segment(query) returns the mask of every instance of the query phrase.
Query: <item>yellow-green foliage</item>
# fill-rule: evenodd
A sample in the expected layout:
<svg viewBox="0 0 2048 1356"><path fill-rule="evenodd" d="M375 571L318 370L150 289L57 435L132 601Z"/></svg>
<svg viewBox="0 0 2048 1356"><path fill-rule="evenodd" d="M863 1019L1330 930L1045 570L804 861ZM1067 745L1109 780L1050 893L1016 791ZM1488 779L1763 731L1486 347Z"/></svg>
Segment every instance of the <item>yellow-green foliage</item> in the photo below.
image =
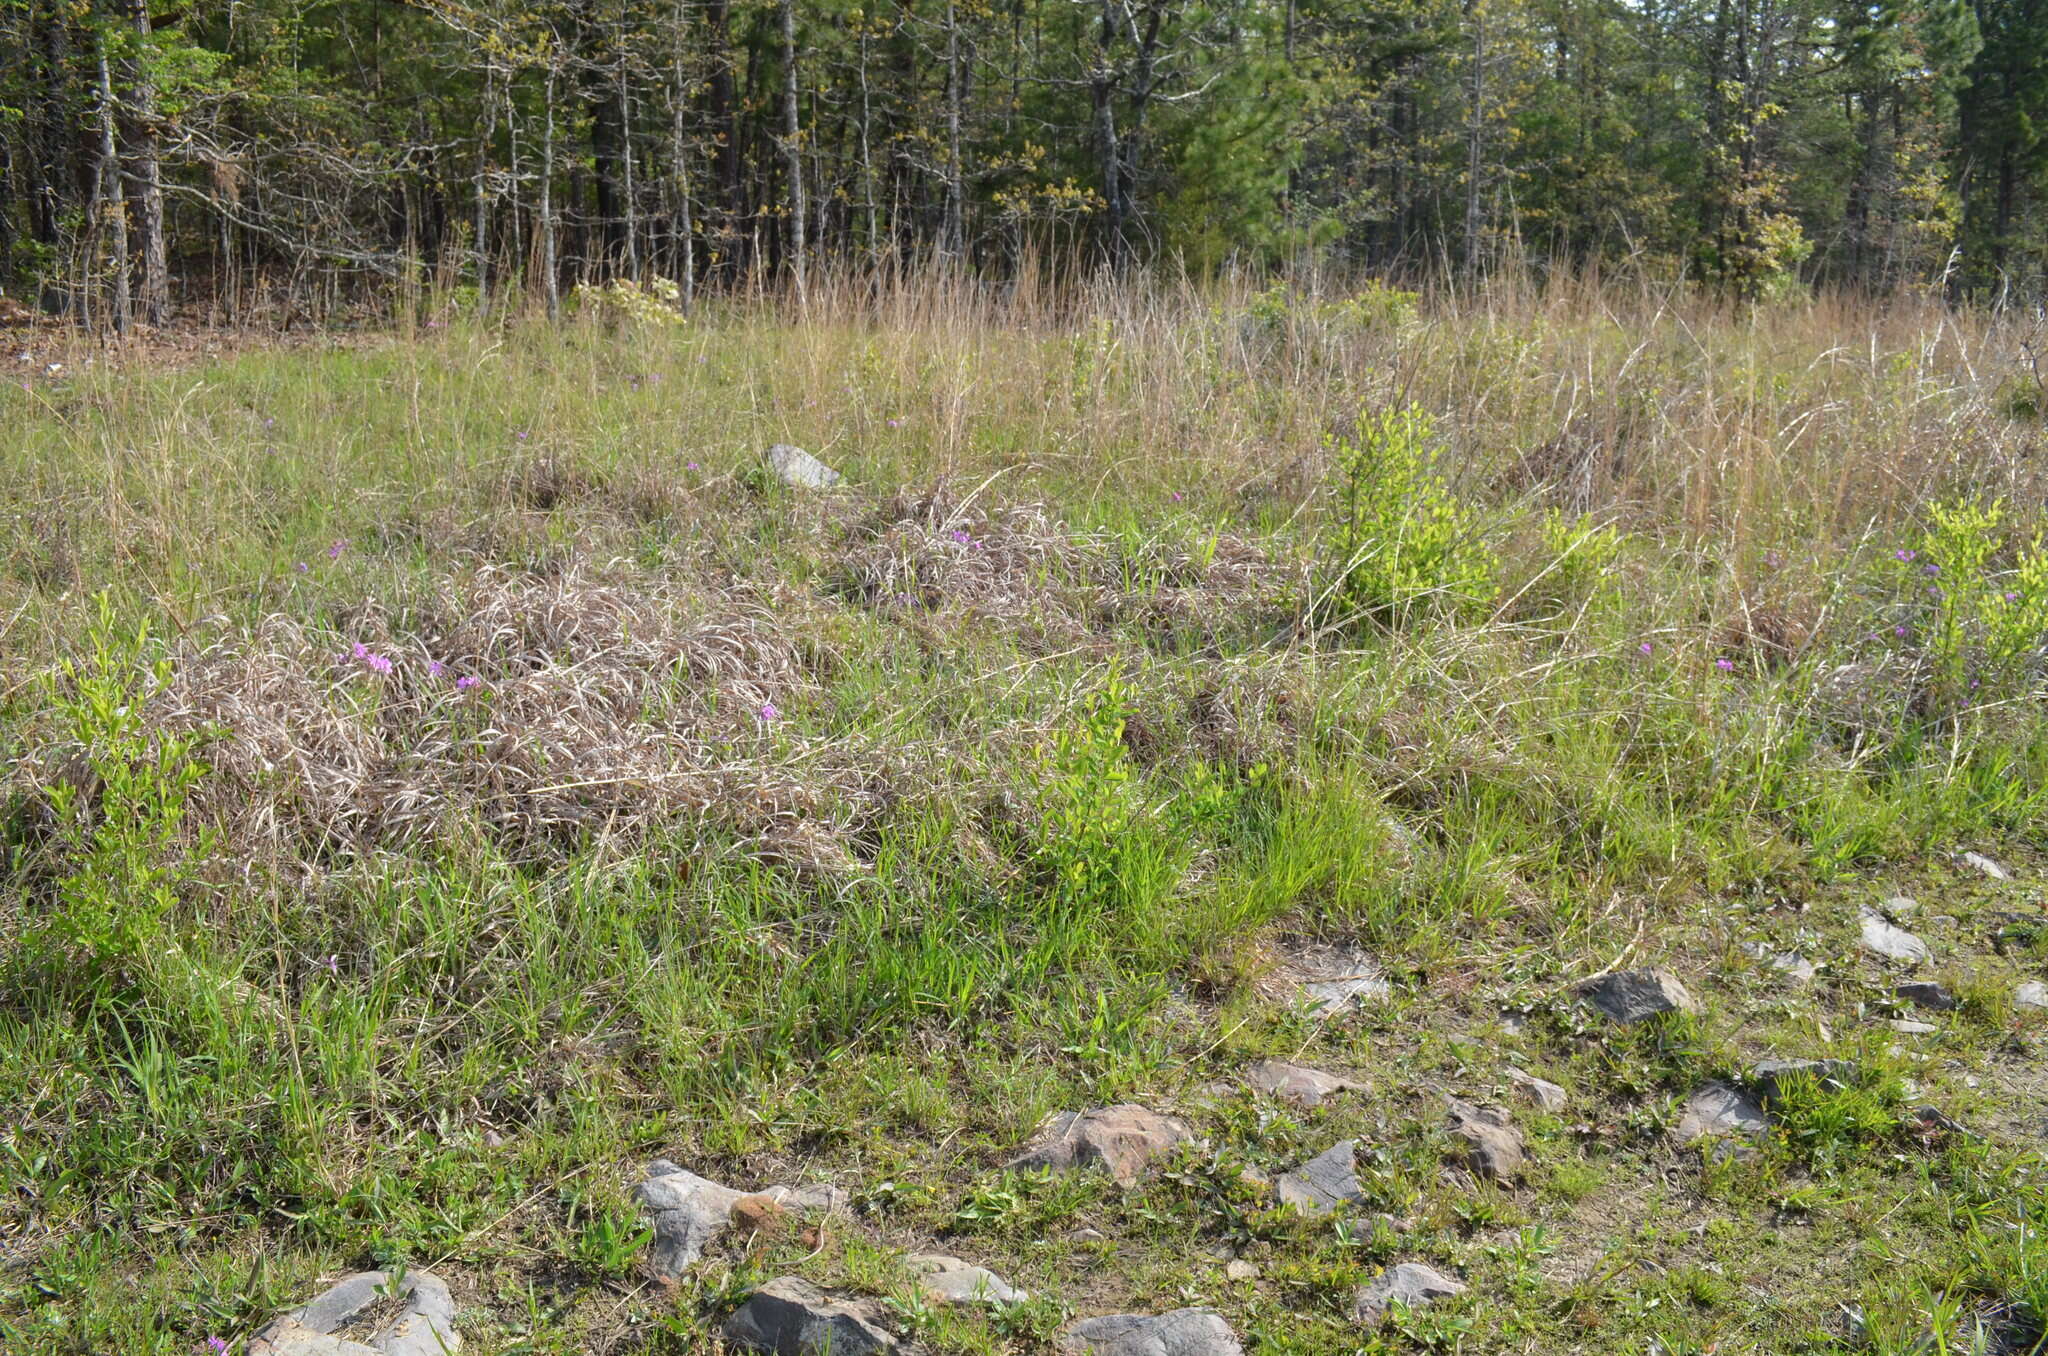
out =
<svg viewBox="0 0 2048 1356"><path fill-rule="evenodd" d="M1437 468L1437 436L1430 415L1411 404L1392 411L1362 411L1352 432L1327 441L1338 474L1336 516L1330 559L1336 576L1327 588L1326 610L1339 616L1398 613L1418 607L1468 612L1492 599L1498 561L1480 536L1477 512L1454 493Z"/></svg>

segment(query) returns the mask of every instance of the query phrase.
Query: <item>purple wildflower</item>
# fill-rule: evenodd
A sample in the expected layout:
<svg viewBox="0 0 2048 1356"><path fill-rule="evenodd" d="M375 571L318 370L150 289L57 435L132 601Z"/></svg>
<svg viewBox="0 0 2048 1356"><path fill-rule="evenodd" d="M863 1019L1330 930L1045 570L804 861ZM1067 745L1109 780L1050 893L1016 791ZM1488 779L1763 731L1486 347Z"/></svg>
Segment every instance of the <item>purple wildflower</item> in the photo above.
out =
<svg viewBox="0 0 2048 1356"><path fill-rule="evenodd" d="M701 470L701 468L698 462L693 460L686 462L686 469L693 472Z"/></svg>
<svg viewBox="0 0 2048 1356"><path fill-rule="evenodd" d="M1183 499L1183 494L1178 491L1173 491L1170 495L1171 502L1180 503Z"/></svg>
<svg viewBox="0 0 2048 1356"><path fill-rule="evenodd" d="M441 678L445 672L445 665L439 660L430 660L428 667L428 675L433 678Z"/></svg>
<svg viewBox="0 0 2048 1356"><path fill-rule="evenodd" d="M887 427L892 429L901 427L902 421L900 418L890 418L886 421Z"/></svg>
<svg viewBox="0 0 2048 1356"><path fill-rule="evenodd" d="M1923 568L1923 573L1930 576L1938 575L1940 572L1940 567L1934 563L1927 563Z"/></svg>
<svg viewBox="0 0 2048 1356"><path fill-rule="evenodd" d="M758 717L764 723L770 723L778 719L781 713L772 701L767 701L759 708Z"/></svg>
<svg viewBox="0 0 2048 1356"><path fill-rule="evenodd" d="M1894 551L1895 559L1904 562L1910 562L1916 558L1917 552L1911 549L1902 548Z"/></svg>
<svg viewBox="0 0 2048 1356"><path fill-rule="evenodd" d="M1908 633L1908 628L1902 623L1894 626L1894 634L1899 637L1905 637Z"/></svg>
<svg viewBox="0 0 2048 1356"><path fill-rule="evenodd" d="M1732 673L1736 667L1734 661L1725 657L1721 657L1714 660L1716 668L1723 672L1728 672Z"/></svg>
<svg viewBox="0 0 2048 1356"><path fill-rule="evenodd" d="M296 566L296 571L301 574L309 572L309 565L303 561L299 561Z"/></svg>
<svg viewBox="0 0 2048 1356"><path fill-rule="evenodd" d="M528 432L524 430L520 430L515 434L517 441L524 441L528 439Z"/></svg>
<svg viewBox="0 0 2048 1356"><path fill-rule="evenodd" d="M1643 655L1647 656L1652 654L1654 648L1652 642L1646 640L1639 645L1639 650Z"/></svg>
<svg viewBox="0 0 2048 1356"><path fill-rule="evenodd" d="M1765 560L1768 567L1774 569L1780 568L1782 560L1778 552L1774 550L1767 553Z"/></svg>
<svg viewBox="0 0 2048 1356"><path fill-rule="evenodd" d="M2018 601L2019 595L2013 591L2006 591L2003 595L2004 602L2012 603Z"/></svg>
<svg viewBox="0 0 2048 1356"><path fill-rule="evenodd" d="M334 541L328 549L327 553L330 559L339 559L349 545L347 538L341 538Z"/></svg>
<svg viewBox="0 0 2048 1356"><path fill-rule="evenodd" d="M471 690L477 688L482 682L481 678L475 675L462 675L455 680L455 687L459 690Z"/></svg>
<svg viewBox="0 0 2048 1356"><path fill-rule="evenodd" d="M228 1340L217 1336L209 1336L204 1342L201 1349L209 1353L226 1353L230 1347Z"/></svg>

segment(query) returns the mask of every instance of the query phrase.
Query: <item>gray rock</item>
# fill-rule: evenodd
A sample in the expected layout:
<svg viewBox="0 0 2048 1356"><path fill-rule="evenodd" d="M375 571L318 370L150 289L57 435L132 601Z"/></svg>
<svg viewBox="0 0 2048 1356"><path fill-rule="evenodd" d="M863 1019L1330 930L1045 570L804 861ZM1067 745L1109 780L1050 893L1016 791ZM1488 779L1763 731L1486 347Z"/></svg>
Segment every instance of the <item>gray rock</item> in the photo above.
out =
<svg viewBox="0 0 2048 1356"><path fill-rule="evenodd" d="M1777 951L1761 941L1747 941L1739 944L1739 948L1746 956L1784 975L1794 983L1809 983L1816 975L1816 966L1796 951Z"/></svg>
<svg viewBox="0 0 2048 1356"><path fill-rule="evenodd" d="M1905 1034L1923 1035L1936 1033L1940 1028L1934 1024L1910 1019L1892 1019L1887 1024L1892 1030Z"/></svg>
<svg viewBox="0 0 2048 1356"><path fill-rule="evenodd" d="M762 1196L787 1209L844 1214L851 1199L843 1189L825 1184L798 1188L776 1185L757 1193L743 1192L695 1175L666 1160L656 1160L648 1165L647 1176L634 1190L635 1198L653 1220L654 1233L648 1267L658 1279L672 1280L701 1258L706 1248L731 1225L733 1206L749 1196Z"/></svg>
<svg viewBox="0 0 2048 1356"><path fill-rule="evenodd" d="M864 1356L896 1350L896 1339L877 1323L881 1307L871 1303L837 1299L800 1278L784 1276L762 1285L722 1326L722 1335L727 1345L778 1356Z"/></svg>
<svg viewBox="0 0 2048 1356"><path fill-rule="evenodd" d="M1120 1314L1087 1319L1069 1325L1056 1337L1056 1349L1074 1356L1242 1356L1243 1348L1235 1333L1216 1311L1204 1308L1184 1308L1157 1315Z"/></svg>
<svg viewBox="0 0 2048 1356"><path fill-rule="evenodd" d="M2001 881L2011 879L2011 872L1997 861L1988 856L1975 851L1967 851L1960 854L1958 858L1959 863L1977 871L1988 878Z"/></svg>
<svg viewBox="0 0 2048 1356"><path fill-rule="evenodd" d="M1896 926L1875 913L1865 913L1861 920L1861 944L1865 950L1892 960L1908 963L1922 963L1931 959L1931 951L1924 941L1914 934Z"/></svg>
<svg viewBox="0 0 2048 1356"><path fill-rule="evenodd" d="M1785 1085L1800 1079L1811 1079L1828 1091L1839 1091L1851 1085L1856 1078L1856 1065L1850 1060L1796 1060L1770 1059L1758 1062L1749 1072L1749 1081L1766 1111L1782 1099Z"/></svg>
<svg viewBox="0 0 2048 1356"><path fill-rule="evenodd" d="M1675 1130L1676 1137L1682 1143L1691 1143L1704 1137L1738 1135L1754 1137L1763 1134L1769 1128L1763 1109L1746 1094L1725 1084L1710 1082L1697 1089L1688 1099Z"/></svg>
<svg viewBox="0 0 2048 1356"><path fill-rule="evenodd" d="M2036 980L2029 980L2018 985L2014 990L2013 1001L2020 1006L2032 1008L2048 1008L2048 985Z"/></svg>
<svg viewBox="0 0 2048 1356"><path fill-rule="evenodd" d="M1879 912L1894 922L1917 913L1920 907L1919 903L1909 896L1897 895L1886 899L1879 907Z"/></svg>
<svg viewBox="0 0 2048 1356"><path fill-rule="evenodd" d="M1245 1074L1245 1083L1257 1092L1306 1108L1318 1107L1327 1097L1343 1092L1364 1090L1363 1084L1322 1071L1277 1060L1265 1060L1251 1067Z"/></svg>
<svg viewBox="0 0 2048 1356"><path fill-rule="evenodd" d="M1013 1169L1044 1167L1060 1171L1098 1166L1122 1186L1134 1185L1147 1163L1193 1136L1184 1122L1135 1105L1125 1104L1082 1112L1060 1112L1050 1119L1027 1147L1005 1165Z"/></svg>
<svg viewBox="0 0 2048 1356"><path fill-rule="evenodd" d="M1932 981L1907 981L1895 985L1894 993L1902 1001L1917 1006L1939 1011L1953 1011L1958 1005L1957 999L1942 984Z"/></svg>
<svg viewBox="0 0 2048 1356"><path fill-rule="evenodd" d="M1461 1141L1460 1158L1475 1174L1499 1182L1510 1182L1518 1177L1524 1164L1524 1138L1503 1113L1487 1108L1480 1108L1454 1098L1447 1098L1450 1127L1453 1136Z"/></svg>
<svg viewBox="0 0 2048 1356"><path fill-rule="evenodd" d="M1319 1018L1327 1018L1368 1001L1386 998L1391 992L1391 987L1385 979L1375 972L1362 971L1358 973L1304 983L1301 988L1310 1001L1310 1015Z"/></svg>
<svg viewBox="0 0 2048 1356"><path fill-rule="evenodd" d="M1000 1305L1019 1302L1029 1297L1027 1293L1009 1286L1001 1277L986 1269L949 1255L921 1254L907 1258L907 1266L918 1278L918 1285L926 1296L943 1303Z"/></svg>
<svg viewBox="0 0 2048 1356"><path fill-rule="evenodd" d="M1577 986L1578 996L1615 1022L1633 1025L1661 1013L1677 1011L1697 1013L1700 1007L1674 974L1660 967L1610 973L1584 982Z"/></svg>
<svg viewBox="0 0 2048 1356"><path fill-rule="evenodd" d="M1542 1110L1554 1113L1564 1111L1569 1101L1568 1093L1562 1086L1534 1076L1514 1066L1507 1066L1504 1071L1505 1076L1525 1098Z"/></svg>
<svg viewBox="0 0 2048 1356"><path fill-rule="evenodd" d="M824 490L832 488L841 482L842 475L803 449L792 444L775 444L765 451L764 458L776 475L787 484L801 489Z"/></svg>
<svg viewBox="0 0 2048 1356"><path fill-rule="evenodd" d="M1363 1194L1356 1175L1355 1140L1345 1140L1278 1179L1277 1193L1283 1203L1311 1216L1324 1215L1362 1199Z"/></svg>
<svg viewBox="0 0 2048 1356"><path fill-rule="evenodd" d="M1255 1280L1260 1273L1256 1265L1243 1259L1232 1259L1225 1264L1224 1273L1228 1280L1240 1282Z"/></svg>
<svg viewBox="0 0 2048 1356"><path fill-rule="evenodd" d="M460 1350L461 1339L455 1325L456 1307L445 1283L428 1271L410 1271L394 1286L388 1272L373 1271L351 1274L312 1301L268 1324L249 1344L249 1356L440 1356ZM404 1308L363 1343L332 1335L379 1301L395 1296L404 1300Z"/></svg>
<svg viewBox="0 0 2048 1356"><path fill-rule="evenodd" d="M1397 1304L1407 1308L1420 1307L1437 1299L1453 1297L1464 1293L1469 1288L1461 1282L1443 1275L1427 1265L1410 1262L1391 1267L1355 1293L1352 1311L1354 1319L1371 1325L1383 1321L1391 1307Z"/></svg>

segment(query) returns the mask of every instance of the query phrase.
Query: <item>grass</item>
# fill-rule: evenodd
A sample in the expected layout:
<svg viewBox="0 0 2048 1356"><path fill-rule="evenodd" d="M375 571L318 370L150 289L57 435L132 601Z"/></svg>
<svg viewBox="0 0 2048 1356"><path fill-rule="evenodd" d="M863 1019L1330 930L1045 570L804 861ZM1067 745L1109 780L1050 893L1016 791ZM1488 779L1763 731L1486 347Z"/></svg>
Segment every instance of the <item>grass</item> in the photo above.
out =
<svg viewBox="0 0 2048 1356"><path fill-rule="evenodd" d="M1258 1352L1650 1350L2033 1350L2045 1318L2038 1013L2010 993L2048 970L2040 917L2048 757L2042 427L2003 399L2026 337L2015 322L1917 304L1831 300L1739 315L1656 288L1509 285L1368 307L1135 286L1060 297L818 287L808 316L737 302L678 325L438 325L168 369L77 351L58 376L0 389L0 465L15 493L0 550L0 744L7 756L0 936L0 1349L169 1353L242 1337L341 1269L430 1266L454 1285L472 1352L691 1352L757 1280L786 1271L880 1297L937 1352L1040 1352L1067 1316L1213 1303ZM630 1185L654 1156L739 1186L830 1179L855 1193L853 1221L717 1252L676 1290L647 1282ZM1045 1113L1123 1101L1176 1111L1201 1137L1135 1189L1000 1168ZM1676 1145L1669 1132L1688 1093L1769 1056L1855 1060L1852 1086L1791 1084L1771 1135L1746 1156ZM1906 893L1957 1011L1906 1010L1857 941L1858 910ZM1505 1188L1446 1172L1445 1093L1509 1107L1530 1141L1529 1177ZM1648 963L1679 971L1704 1011L1617 1030L1569 1000L1576 979ZM1318 1222L1276 1211L1258 1184L1349 1136L1359 1139L1363 1209ZM931 1311L900 1259L935 1249L987 1264L1037 1298L997 1316ZM1316 947L1360 948L1389 975L1391 995L1327 1022L1310 1017L1288 977ZM1346 1318L1352 1289L1402 1259L1461 1275L1471 1292L1367 1333ZM1262 1057L1302 1059L1369 1085L1309 1112L1254 1099L1229 1080ZM839 494L788 491L757 460L771 441L804 444L848 474ZM1569 1088L1561 1115L1518 1099L1508 1064ZM1821 966L1798 987L1740 948L1758 940ZM2019 877L1996 883L1954 863L1958 847L1988 850Z"/></svg>

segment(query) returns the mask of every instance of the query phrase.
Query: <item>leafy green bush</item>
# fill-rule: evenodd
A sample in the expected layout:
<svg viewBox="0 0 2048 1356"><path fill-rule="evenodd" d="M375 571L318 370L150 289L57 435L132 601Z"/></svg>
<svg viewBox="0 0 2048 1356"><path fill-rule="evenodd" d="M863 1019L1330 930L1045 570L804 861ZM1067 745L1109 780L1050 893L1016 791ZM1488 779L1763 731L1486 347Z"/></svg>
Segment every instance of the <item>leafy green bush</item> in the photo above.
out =
<svg viewBox="0 0 2048 1356"><path fill-rule="evenodd" d="M1893 552L1905 578L1901 587L1922 617L1924 649L1933 670L1931 681L1939 709L1948 710L2002 696L2018 695L2027 689L2048 641L2048 551L2039 532L2023 545L2006 531L2004 503L1959 502L1930 505L1931 523L1917 548Z"/></svg>
<svg viewBox="0 0 2048 1356"><path fill-rule="evenodd" d="M1382 618L1415 610L1470 612L1489 602L1495 591L1498 560L1480 536L1476 511L1454 493L1437 468L1437 434L1428 413L1411 404L1398 410L1361 412L1353 433L1328 439L1338 475L1334 527L1329 544L1334 570L1322 593L1322 612L1337 619L1369 614Z"/></svg>

